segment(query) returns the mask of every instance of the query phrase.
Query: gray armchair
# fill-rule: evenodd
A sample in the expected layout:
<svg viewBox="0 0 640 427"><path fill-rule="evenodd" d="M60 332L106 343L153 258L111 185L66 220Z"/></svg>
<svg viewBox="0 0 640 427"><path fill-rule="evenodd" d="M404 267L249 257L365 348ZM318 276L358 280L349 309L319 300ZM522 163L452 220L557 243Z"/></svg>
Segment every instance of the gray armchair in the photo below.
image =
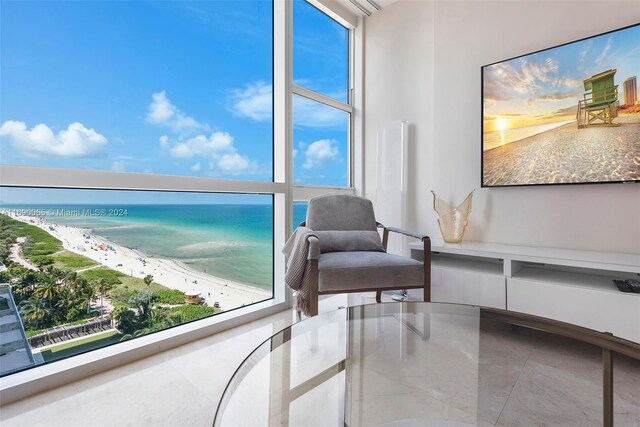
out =
<svg viewBox="0 0 640 427"><path fill-rule="evenodd" d="M361 197L346 195L331 195L312 198L309 202L305 224L318 236L309 238L309 253L308 260L311 266L310 316L318 314L318 295L342 293L376 291L376 298L379 303L382 291L389 290L420 288L424 289L424 301L430 301L431 293L430 255L431 244L428 236L386 226L376 222L372 202ZM389 231L420 239L424 244L424 263L407 257L386 253ZM381 242L377 228L383 228L383 238Z"/></svg>

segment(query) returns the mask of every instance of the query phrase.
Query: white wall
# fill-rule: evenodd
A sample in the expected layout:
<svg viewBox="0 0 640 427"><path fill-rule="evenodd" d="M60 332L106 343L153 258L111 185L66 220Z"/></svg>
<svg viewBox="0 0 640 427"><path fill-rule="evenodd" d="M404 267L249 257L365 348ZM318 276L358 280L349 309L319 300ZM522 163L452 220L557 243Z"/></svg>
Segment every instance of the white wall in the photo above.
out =
<svg viewBox="0 0 640 427"><path fill-rule="evenodd" d="M429 2L417 2L409 5L394 4L373 15L365 21L364 112L364 153L365 165L364 192L366 197L376 202L376 137L379 126L395 120L405 120L410 122L410 149L412 161L409 166L411 179L424 185L410 185L411 190L408 195L409 203L407 221L414 230L417 223L430 215L430 207L424 202L431 180L431 160L433 121L433 66L432 55L434 48L432 17L433 13L433 4ZM423 225L419 230L426 231Z"/></svg>
<svg viewBox="0 0 640 427"><path fill-rule="evenodd" d="M459 203L470 190L475 189L473 213L465 239L469 240L527 245L640 253L640 184L621 184L480 189L481 96L480 67L486 64L640 22L640 1L547 2L543 1L398 1L365 20L365 195L373 199L375 195L375 142L378 123L402 118L414 124L414 142L417 147L415 163L421 166L413 172L415 217L409 220L415 229L439 236L435 215L431 211L431 188L448 201Z"/></svg>

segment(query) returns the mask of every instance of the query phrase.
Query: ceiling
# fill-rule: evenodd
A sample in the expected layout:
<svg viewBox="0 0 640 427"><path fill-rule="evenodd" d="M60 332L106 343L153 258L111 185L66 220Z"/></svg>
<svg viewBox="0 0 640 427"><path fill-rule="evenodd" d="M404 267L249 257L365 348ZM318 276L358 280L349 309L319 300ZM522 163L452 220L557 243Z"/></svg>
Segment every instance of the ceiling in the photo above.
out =
<svg viewBox="0 0 640 427"><path fill-rule="evenodd" d="M379 10L399 0L338 0L338 2L351 12L357 15L364 16L369 16Z"/></svg>

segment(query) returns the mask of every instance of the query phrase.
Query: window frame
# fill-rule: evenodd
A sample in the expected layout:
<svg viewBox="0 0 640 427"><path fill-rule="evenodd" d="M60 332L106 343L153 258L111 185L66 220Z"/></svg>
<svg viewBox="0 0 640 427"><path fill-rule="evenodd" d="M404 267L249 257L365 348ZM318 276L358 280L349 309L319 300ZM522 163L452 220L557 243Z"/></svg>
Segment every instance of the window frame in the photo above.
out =
<svg viewBox="0 0 640 427"><path fill-rule="evenodd" d="M272 298L195 321L159 331L121 343L97 349L52 363L40 365L0 378L0 390L4 403L15 401L48 388L70 382L83 377L90 373L107 369L219 332L289 308L292 300L291 295L284 287L284 257L279 250L290 235L291 216L287 207L290 203L289 179L275 179L282 176L291 158L276 162L276 157L284 154L286 142L289 138L283 131L290 120L286 105L278 105L274 89L273 102L273 172L272 181L233 180L214 178L88 170L0 164L0 192L3 187L109 190L135 190L169 192L268 194L273 197L273 291ZM272 12L272 84L292 78L288 65L291 56L287 52L290 46L290 5L282 1L274 1Z"/></svg>
<svg viewBox="0 0 640 427"><path fill-rule="evenodd" d="M349 30L349 103L345 104L293 84L292 60L293 26L292 2L287 0L273 0L272 18L273 66L273 170L272 181L246 181L196 177L11 165L0 164L0 192L3 187L29 187L75 189L134 190L223 193L268 194L273 195L273 297L268 300L160 331L118 344L94 350L52 363L41 365L0 378L0 391L5 405L51 388L75 381L91 374L113 368L261 318L292 307L294 300L291 293L284 285L285 260L280 250L292 233L293 202L306 201L315 196L328 193L363 194L362 113L363 18L345 17L337 20L344 11L333 12L325 4L312 0L308 2ZM349 112L349 187L330 187L293 185L293 93L336 108Z"/></svg>
<svg viewBox="0 0 640 427"><path fill-rule="evenodd" d="M301 185L293 183L293 202L303 202L320 195L329 194L363 194L362 183L362 166L357 164L363 162L362 150L355 146L361 143L362 116L358 109L361 105L356 98L360 95L360 88L362 83L361 62L358 61L362 46L362 30L363 22L360 17L355 23L353 17L343 17L339 14L345 11L335 10L325 3L318 0L304 0L311 6L316 8L329 19L346 28L348 32L348 102L344 103L333 98L292 82L289 96L292 100L294 95L300 96L329 107L349 113L349 122L347 134L347 186ZM291 120L291 130L294 124Z"/></svg>

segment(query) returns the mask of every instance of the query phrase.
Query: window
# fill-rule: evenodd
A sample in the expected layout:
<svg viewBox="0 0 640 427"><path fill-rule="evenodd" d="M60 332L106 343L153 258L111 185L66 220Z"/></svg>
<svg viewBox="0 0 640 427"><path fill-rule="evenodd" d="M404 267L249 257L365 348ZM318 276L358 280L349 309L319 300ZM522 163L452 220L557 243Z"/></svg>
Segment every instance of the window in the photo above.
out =
<svg viewBox="0 0 640 427"><path fill-rule="evenodd" d="M3 245L0 249L7 260L7 270L0 273L0 281L10 283L14 302L21 315L33 356L45 363L100 347L272 298L273 294L273 202L272 195L191 193L136 191L18 188L4 188L2 192L3 206L0 212L0 234ZM6 361L6 368L11 368L11 361Z"/></svg>
<svg viewBox="0 0 640 427"><path fill-rule="evenodd" d="M349 104L349 30L338 23L304 0L293 0L293 17L294 21L293 32L294 41L293 62L293 75L294 83L326 96L333 98L345 104Z"/></svg>
<svg viewBox="0 0 640 427"><path fill-rule="evenodd" d="M346 112L294 94L293 107L293 121L294 125L293 138L295 142L294 151L294 176L296 185L317 185L337 187L347 187L349 182L348 171L349 154L350 114Z"/></svg>
<svg viewBox="0 0 640 427"><path fill-rule="evenodd" d="M0 307L9 307L21 318L24 345L16 350L25 364L0 372L4 376L44 362L43 374L30 374L28 381L35 381L56 369L50 362L102 347L126 348L198 330L236 313L264 313L284 308L289 297L284 287L284 257L280 251L294 224L304 220L308 198L328 191L352 193L353 69L351 65L353 33L306 2L236 1L202 1L130 2L2 2L0 82ZM59 341L47 347L54 335ZM103 355L119 357L105 349ZM125 340L130 344L109 346ZM292 45L295 57L287 56Z"/></svg>
<svg viewBox="0 0 640 427"><path fill-rule="evenodd" d="M21 317L25 338L13 354L0 360L3 375L246 306L263 302L283 302L283 289L274 289L274 277L283 262L274 245L284 240L285 184L274 183L274 95L273 3L259 0L238 2L198 1L141 2L2 2L1 33L0 141L3 183L0 189L0 279L2 301ZM17 353L20 364L8 363Z"/></svg>
<svg viewBox="0 0 640 427"><path fill-rule="evenodd" d="M272 3L264 1L223 2L213 1L191 2L174 1L162 2L23 2L15 1L2 3L2 50L1 111L2 163L33 166L272 181Z"/></svg>
<svg viewBox="0 0 640 427"><path fill-rule="evenodd" d="M351 115L353 111L350 99L350 57L349 53L350 31L304 0L294 0L293 5L293 94L293 142L294 168L293 173L295 185L336 187L351 187Z"/></svg>
<svg viewBox="0 0 640 427"><path fill-rule="evenodd" d="M293 205L293 228L295 229L298 225L306 220L306 215L308 204L305 202L294 202Z"/></svg>

